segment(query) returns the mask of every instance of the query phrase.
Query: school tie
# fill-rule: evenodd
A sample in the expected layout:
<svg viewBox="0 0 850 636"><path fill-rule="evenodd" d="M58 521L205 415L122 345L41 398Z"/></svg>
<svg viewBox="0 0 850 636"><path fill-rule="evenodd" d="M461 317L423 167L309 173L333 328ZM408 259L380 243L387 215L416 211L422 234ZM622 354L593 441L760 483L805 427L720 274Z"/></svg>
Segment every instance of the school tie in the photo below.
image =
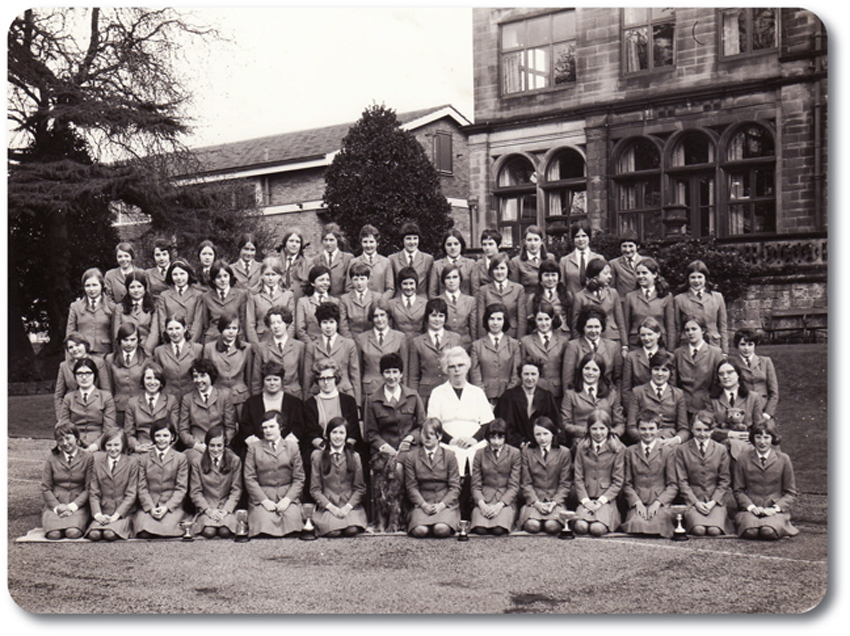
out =
<svg viewBox="0 0 850 636"><path fill-rule="evenodd" d="M219 458L215 458L213 461L213 462L214 467L217 471L219 467Z"/></svg>
<svg viewBox="0 0 850 636"><path fill-rule="evenodd" d="M162 463L164 460L165 451L159 451L158 454L160 463Z"/></svg>
<svg viewBox="0 0 850 636"><path fill-rule="evenodd" d="M283 352L283 343L279 341L277 343L278 352L282 354Z"/></svg>
<svg viewBox="0 0 850 636"><path fill-rule="evenodd" d="M140 310L140 301L137 300L132 302L132 312L137 314Z"/></svg>
<svg viewBox="0 0 850 636"><path fill-rule="evenodd" d="M413 254L409 253L408 254L408 265L411 267L413 267L414 263L414 258Z"/></svg>
<svg viewBox="0 0 850 636"><path fill-rule="evenodd" d="M178 295L182 297L183 294L185 290L185 287L179 287L178 289L177 287Z"/></svg>
<svg viewBox="0 0 850 636"><path fill-rule="evenodd" d="M378 343L379 347L382 347L383 343L383 332L378 332L377 339L378 337Z"/></svg>
<svg viewBox="0 0 850 636"><path fill-rule="evenodd" d="M703 457L705 457L705 451L706 451L704 442L700 442L699 445L700 455Z"/></svg>
<svg viewBox="0 0 850 636"><path fill-rule="evenodd" d="M129 366L131 363L131 354L129 353L125 353L125 362L126 366Z"/></svg>
<svg viewBox="0 0 850 636"><path fill-rule="evenodd" d="M457 298L455 294L450 294L449 297L452 305L455 306L456 306L457 302Z"/></svg>
<svg viewBox="0 0 850 636"><path fill-rule="evenodd" d="M594 392L595 394L594 388L592 387L588 387L587 392L589 396L591 401L594 401L595 399Z"/></svg>
<svg viewBox="0 0 850 636"><path fill-rule="evenodd" d="M117 464L117 459L111 459L110 462L110 474L114 475Z"/></svg>
<svg viewBox="0 0 850 636"><path fill-rule="evenodd" d="M586 281L586 267L585 256L584 252L580 253L579 278L580 286L584 288Z"/></svg>
<svg viewBox="0 0 850 636"><path fill-rule="evenodd" d="M644 289L644 294L647 301L649 301L651 296L651 291L648 289Z"/></svg>
<svg viewBox="0 0 850 636"><path fill-rule="evenodd" d="M207 404L208 402L208 394L204 393L201 394L204 404Z"/></svg>
<svg viewBox="0 0 850 636"><path fill-rule="evenodd" d="M546 460L548 453L548 449L543 448L542 451L542 457L544 464Z"/></svg>
<svg viewBox="0 0 850 636"><path fill-rule="evenodd" d="M764 456L760 456L760 462L762 467L765 467L766 463L766 457Z"/></svg>
<svg viewBox="0 0 850 636"><path fill-rule="evenodd" d="M358 303L362 305L363 303L364 297L364 293L362 292L358 292Z"/></svg>
<svg viewBox="0 0 850 636"><path fill-rule="evenodd" d="M219 293L220 298L222 303L225 302L226 295L224 290L220 290Z"/></svg>
<svg viewBox="0 0 850 636"><path fill-rule="evenodd" d="M149 403L150 411L152 412L154 411L155 403L155 398L154 396L150 396L149 399Z"/></svg>
<svg viewBox="0 0 850 636"><path fill-rule="evenodd" d="M410 297L406 297L405 302L406 306L408 310L411 309L412 305L412 300Z"/></svg>
<svg viewBox="0 0 850 636"><path fill-rule="evenodd" d="M435 348L440 349L440 345L441 345L439 334L435 334L434 337Z"/></svg>
<svg viewBox="0 0 850 636"><path fill-rule="evenodd" d="M691 350L691 356L693 361L695 361L697 356L698 350L699 349L693 348Z"/></svg>
<svg viewBox="0 0 850 636"><path fill-rule="evenodd" d="M326 348L329 353L331 349L331 339L330 337L326 337L325 339L326 343Z"/></svg>
<svg viewBox="0 0 850 636"><path fill-rule="evenodd" d="M341 462L341 456L340 452L333 452L332 454L333 462L338 466Z"/></svg>
<svg viewBox="0 0 850 636"><path fill-rule="evenodd" d="M701 301L703 300L703 291L701 290L696 292L697 298L700 302Z"/></svg>
<svg viewBox="0 0 850 636"><path fill-rule="evenodd" d="M179 344L178 344L174 346L174 349L175 357L179 358L181 353L181 348Z"/></svg>
<svg viewBox="0 0 850 636"><path fill-rule="evenodd" d="M82 401L84 405L86 405L88 401L88 394L87 392L83 392L82 395Z"/></svg>
<svg viewBox="0 0 850 636"><path fill-rule="evenodd" d="M599 455L601 451L601 444L597 443L595 446L595 451L596 455Z"/></svg>
<svg viewBox="0 0 850 636"><path fill-rule="evenodd" d="M95 299L91 299L89 304L90 308L91 311L95 311L97 306L97 302Z"/></svg>
<svg viewBox="0 0 850 636"><path fill-rule="evenodd" d="M500 342L500 336L495 336L494 339L494 347L498 350Z"/></svg>
<svg viewBox="0 0 850 636"><path fill-rule="evenodd" d="M593 352L596 353L598 349L598 345L597 341L590 341L590 342L592 349Z"/></svg>
<svg viewBox="0 0 850 636"><path fill-rule="evenodd" d="M433 465L434 457L434 451L430 451L427 453L428 455L429 464Z"/></svg>
<svg viewBox="0 0 850 636"><path fill-rule="evenodd" d="M276 441L272 441L270 444L273 452L276 452L277 444L277 442Z"/></svg>
<svg viewBox="0 0 850 636"><path fill-rule="evenodd" d="M735 398L734 394L730 393L729 396L729 404L730 408L733 408L735 404Z"/></svg>
<svg viewBox="0 0 850 636"><path fill-rule="evenodd" d="M497 289L499 294L501 295L504 291L504 283L500 282L498 283L497 284Z"/></svg>
<svg viewBox="0 0 850 636"><path fill-rule="evenodd" d="M367 255L366 258L367 262L370 267L373 265L373 259L371 255Z"/></svg>
<svg viewBox="0 0 850 636"><path fill-rule="evenodd" d="M751 367L751 363L750 358L743 358L744 363L747 368L749 368Z"/></svg>
<svg viewBox="0 0 850 636"><path fill-rule="evenodd" d="M646 446L645 449L645 456L648 461L650 459L651 449L649 446Z"/></svg>
<svg viewBox="0 0 850 636"><path fill-rule="evenodd" d="M657 387L657 392L656 390L658 400L661 400L663 395L663 392L662 387Z"/></svg>
<svg viewBox="0 0 850 636"><path fill-rule="evenodd" d="M498 461L500 452L500 449L496 449L495 451L494 449L494 457L496 461Z"/></svg>
<svg viewBox="0 0 850 636"><path fill-rule="evenodd" d="M245 274L246 276L250 276L250 272L251 268L249 262L243 261Z"/></svg>
<svg viewBox="0 0 850 636"><path fill-rule="evenodd" d="M544 335L543 340L544 344L544 348L548 350L549 346L550 339L548 335Z"/></svg>

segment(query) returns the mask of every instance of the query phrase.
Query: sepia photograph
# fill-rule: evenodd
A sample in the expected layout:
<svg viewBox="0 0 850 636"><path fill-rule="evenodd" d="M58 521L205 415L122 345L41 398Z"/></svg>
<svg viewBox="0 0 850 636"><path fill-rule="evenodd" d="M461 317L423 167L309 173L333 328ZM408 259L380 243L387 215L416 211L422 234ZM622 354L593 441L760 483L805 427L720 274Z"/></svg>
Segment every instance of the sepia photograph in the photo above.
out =
<svg viewBox="0 0 850 636"><path fill-rule="evenodd" d="M830 153L828 19L816 9L781 7L190 7L77 7L7 8L6 352L7 611L23 628L60 629L51 617L111 615L109 626L123 625L129 615L302 615L340 616L551 615L677 617L758 615L775 629L784 615L823 616L830 583L828 402L829 330L828 250Z"/></svg>

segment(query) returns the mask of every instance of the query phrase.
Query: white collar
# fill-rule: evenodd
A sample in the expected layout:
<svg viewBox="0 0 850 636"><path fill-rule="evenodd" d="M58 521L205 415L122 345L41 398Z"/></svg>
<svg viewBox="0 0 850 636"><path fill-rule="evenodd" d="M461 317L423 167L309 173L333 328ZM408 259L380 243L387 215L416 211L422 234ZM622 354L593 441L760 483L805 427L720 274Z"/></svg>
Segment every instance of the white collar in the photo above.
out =
<svg viewBox="0 0 850 636"><path fill-rule="evenodd" d="M662 385L656 385L654 382L650 381L651 386L654 392L657 393L659 389L663 392L667 390L668 383L666 382Z"/></svg>
<svg viewBox="0 0 850 636"><path fill-rule="evenodd" d="M652 443L648 445L641 441L641 445L644 455L646 454L647 450L651 453L655 446L658 439L654 439Z"/></svg>
<svg viewBox="0 0 850 636"><path fill-rule="evenodd" d="M396 401L400 401L402 393L400 384L396 386L394 391L389 391L389 390L385 383L384 388L384 394L387 400L395 399Z"/></svg>
<svg viewBox="0 0 850 636"><path fill-rule="evenodd" d="M488 335L491 341L491 342L495 347L496 343L496 338L498 337L500 342L502 341L505 335L504 331L497 336L489 332L488 331Z"/></svg>

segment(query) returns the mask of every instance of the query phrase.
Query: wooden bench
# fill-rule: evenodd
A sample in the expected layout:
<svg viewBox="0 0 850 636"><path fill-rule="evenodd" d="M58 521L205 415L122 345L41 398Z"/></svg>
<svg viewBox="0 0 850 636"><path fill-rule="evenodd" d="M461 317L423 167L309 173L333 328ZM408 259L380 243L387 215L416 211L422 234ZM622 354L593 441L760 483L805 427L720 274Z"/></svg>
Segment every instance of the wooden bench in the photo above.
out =
<svg viewBox="0 0 850 636"><path fill-rule="evenodd" d="M781 333L789 333L800 332L804 342L815 342L819 331L827 332L828 308L808 308L806 309L790 309L773 311L763 322L763 329L768 338L769 343L774 342L777 335Z"/></svg>

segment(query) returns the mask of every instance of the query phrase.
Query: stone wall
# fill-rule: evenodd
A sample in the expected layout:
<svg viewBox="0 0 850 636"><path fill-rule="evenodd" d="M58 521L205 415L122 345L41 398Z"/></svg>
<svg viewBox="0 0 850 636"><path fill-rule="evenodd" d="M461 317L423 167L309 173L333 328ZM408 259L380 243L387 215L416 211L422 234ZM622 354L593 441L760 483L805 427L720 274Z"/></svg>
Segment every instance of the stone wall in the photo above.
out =
<svg viewBox="0 0 850 636"><path fill-rule="evenodd" d="M743 328L762 330L766 321L775 311L786 310L822 309L828 308L828 287L825 278L821 280L770 280L749 286L743 297L736 300L728 305L728 327L730 339L735 330ZM818 339L826 339L826 316L820 316L813 319L812 323L825 328L818 331ZM787 319L780 322L780 326L790 328L801 324L799 319ZM789 337L799 334L789 333Z"/></svg>

